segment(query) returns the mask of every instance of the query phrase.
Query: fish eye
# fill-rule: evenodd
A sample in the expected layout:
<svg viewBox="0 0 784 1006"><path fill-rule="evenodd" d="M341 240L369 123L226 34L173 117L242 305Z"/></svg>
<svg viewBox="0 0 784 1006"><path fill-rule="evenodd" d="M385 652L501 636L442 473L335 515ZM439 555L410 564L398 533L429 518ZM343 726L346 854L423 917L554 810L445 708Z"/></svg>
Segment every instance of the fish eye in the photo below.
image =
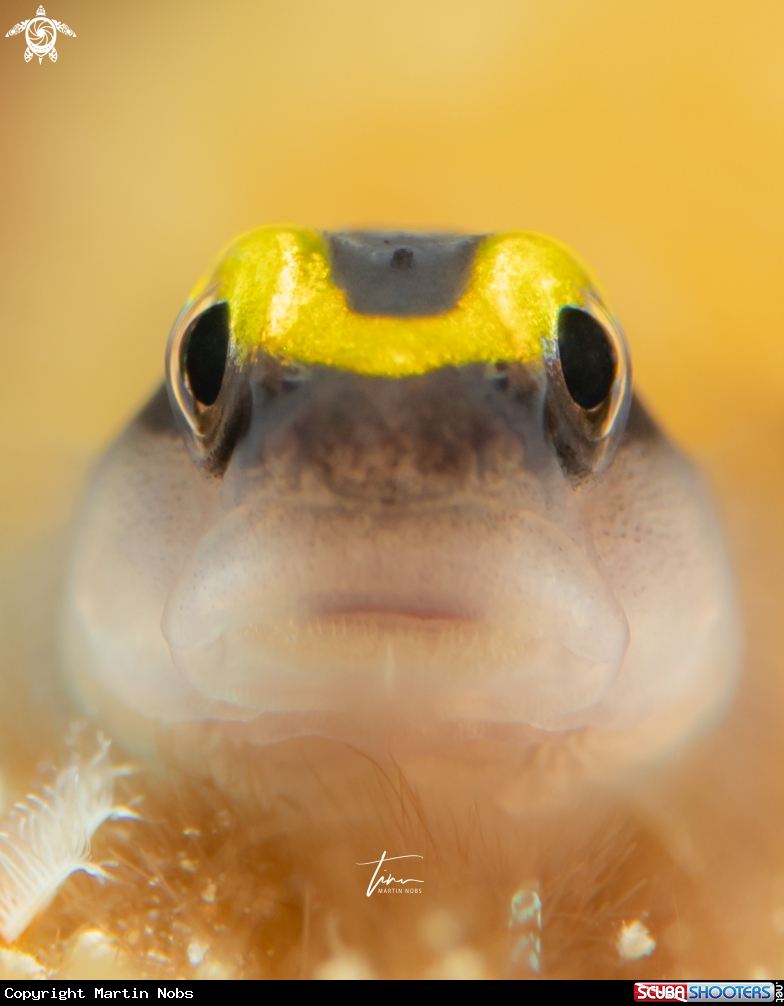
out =
<svg viewBox="0 0 784 1006"><path fill-rule="evenodd" d="M221 302L206 309L191 323L183 341L182 358L183 368L192 397L203 406L211 406L217 399L221 388L228 355L230 337L228 304Z"/></svg>
<svg viewBox="0 0 784 1006"><path fill-rule="evenodd" d="M213 287L205 291L200 298L187 303L176 320L169 337L166 355L166 387L177 424L197 465L210 474L219 474L224 471L238 438L243 435L250 415L250 391L247 379L235 362L230 349L232 339L230 306L223 300L216 300L217 289Z"/></svg>
<svg viewBox="0 0 784 1006"><path fill-rule="evenodd" d="M545 345L544 360L548 383L546 418L548 432L563 469L569 476L579 478L605 470L610 464L625 429L632 398L631 363L625 338L619 324L598 299L587 292L585 307L563 306L558 313L555 329Z"/></svg>
<svg viewBox="0 0 784 1006"><path fill-rule="evenodd" d="M617 353L603 326L590 313L577 308L565 307L560 310L558 318L558 347L562 373L566 387L573 401L584 410L594 409L606 400L612 389L617 369Z"/></svg>

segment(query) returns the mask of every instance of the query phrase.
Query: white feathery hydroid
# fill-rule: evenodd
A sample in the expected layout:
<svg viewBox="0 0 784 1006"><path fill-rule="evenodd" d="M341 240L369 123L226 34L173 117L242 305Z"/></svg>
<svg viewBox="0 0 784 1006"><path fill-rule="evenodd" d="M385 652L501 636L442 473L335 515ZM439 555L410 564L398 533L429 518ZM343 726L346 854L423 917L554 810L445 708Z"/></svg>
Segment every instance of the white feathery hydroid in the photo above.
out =
<svg viewBox="0 0 784 1006"><path fill-rule="evenodd" d="M99 734L97 753L87 762L75 757L69 765L58 773L52 785L44 787L42 796L32 794L14 807L0 834L0 934L7 943L12 943L21 935L39 912L46 907L69 875L80 870L95 876L109 877L100 866L89 861L90 840L95 832L106 820L138 816L131 809L113 804L114 779L130 772L130 768L112 765L108 757L110 742Z"/></svg>

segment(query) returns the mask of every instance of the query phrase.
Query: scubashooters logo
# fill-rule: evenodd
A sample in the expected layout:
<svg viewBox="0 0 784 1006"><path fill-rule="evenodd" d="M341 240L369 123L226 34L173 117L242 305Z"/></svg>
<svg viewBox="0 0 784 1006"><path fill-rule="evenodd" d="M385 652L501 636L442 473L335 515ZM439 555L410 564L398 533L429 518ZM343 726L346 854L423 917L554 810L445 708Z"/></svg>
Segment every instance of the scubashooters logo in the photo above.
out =
<svg viewBox="0 0 784 1006"><path fill-rule="evenodd" d="M778 998L778 983L767 981L714 982L698 981L683 981L679 982L653 981L651 982L635 982L634 991L634 1000L638 1002L648 1002L665 1000L682 1002L739 1001L755 1000L772 1002Z"/></svg>
<svg viewBox="0 0 784 1006"><path fill-rule="evenodd" d="M391 857L387 858L385 850L380 859L356 864L358 866L374 866L375 869L366 891L366 896L370 897L375 893L384 894L388 893L411 894L422 894L422 888L417 886L423 884L424 880L411 877L407 878L397 878L390 872L386 878L382 871L385 863L402 860L418 859L422 860L423 856L415 854Z"/></svg>
<svg viewBox="0 0 784 1006"><path fill-rule="evenodd" d="M6 33L6 38L24 32L27 43L27 48L24 54L24 58L27 63L37 54L41 64L44 55L48 55L52 62L56 62L58 56L55 44L58 30L64 35L76 37L74 32L65 24L46 17L44 7L39 5L35 17L29 20L18 23Z"/></svg>

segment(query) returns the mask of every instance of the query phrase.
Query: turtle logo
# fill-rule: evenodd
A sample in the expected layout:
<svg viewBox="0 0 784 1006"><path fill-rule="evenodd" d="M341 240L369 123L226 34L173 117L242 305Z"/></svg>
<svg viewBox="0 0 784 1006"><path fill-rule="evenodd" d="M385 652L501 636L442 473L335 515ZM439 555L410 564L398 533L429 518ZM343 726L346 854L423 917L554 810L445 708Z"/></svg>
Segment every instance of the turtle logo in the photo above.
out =
<svg viewBox="0 0 784 1006"><path fill-rule="evenodd" d="M46 17L44 6L39 6L33 19L18 23L11 30L6 33L6 37L12 36L24 31L27 44L27 48L24 54L24 58L28 63L36 54L41 64L44 55L48 55L51 61L56 62L58 54L54 46L58 30L63 34L76 37L74 32L65 24Z"/></svg>

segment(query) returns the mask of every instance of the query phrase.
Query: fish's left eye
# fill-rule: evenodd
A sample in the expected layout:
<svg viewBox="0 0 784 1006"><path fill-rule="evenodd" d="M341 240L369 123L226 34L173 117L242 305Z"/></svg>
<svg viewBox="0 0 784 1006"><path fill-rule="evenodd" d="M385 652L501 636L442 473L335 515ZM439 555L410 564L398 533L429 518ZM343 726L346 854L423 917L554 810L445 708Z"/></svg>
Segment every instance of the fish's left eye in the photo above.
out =
<svg viewBox="0 0 784 1006"><path fill-rule="evenodd" d="M588 294L584 306L565 305L560 309L551 335L546 342L544 355L548 384L546 404L547 428L563 468L570 476L581 477L603 470L610 464L625 427L631 401L631 371L628 348L619 324L598 299Z"/></svg>
<svg viewBox="0 0 784 1006"><path fill-rule="evenodd" d="M561 367L567 390L576 404L586 410L595 408L605 401L612 389L616 374L617 355L602 325L588 312L572 307L561 308L558 319L558 344Z"/></svg>

